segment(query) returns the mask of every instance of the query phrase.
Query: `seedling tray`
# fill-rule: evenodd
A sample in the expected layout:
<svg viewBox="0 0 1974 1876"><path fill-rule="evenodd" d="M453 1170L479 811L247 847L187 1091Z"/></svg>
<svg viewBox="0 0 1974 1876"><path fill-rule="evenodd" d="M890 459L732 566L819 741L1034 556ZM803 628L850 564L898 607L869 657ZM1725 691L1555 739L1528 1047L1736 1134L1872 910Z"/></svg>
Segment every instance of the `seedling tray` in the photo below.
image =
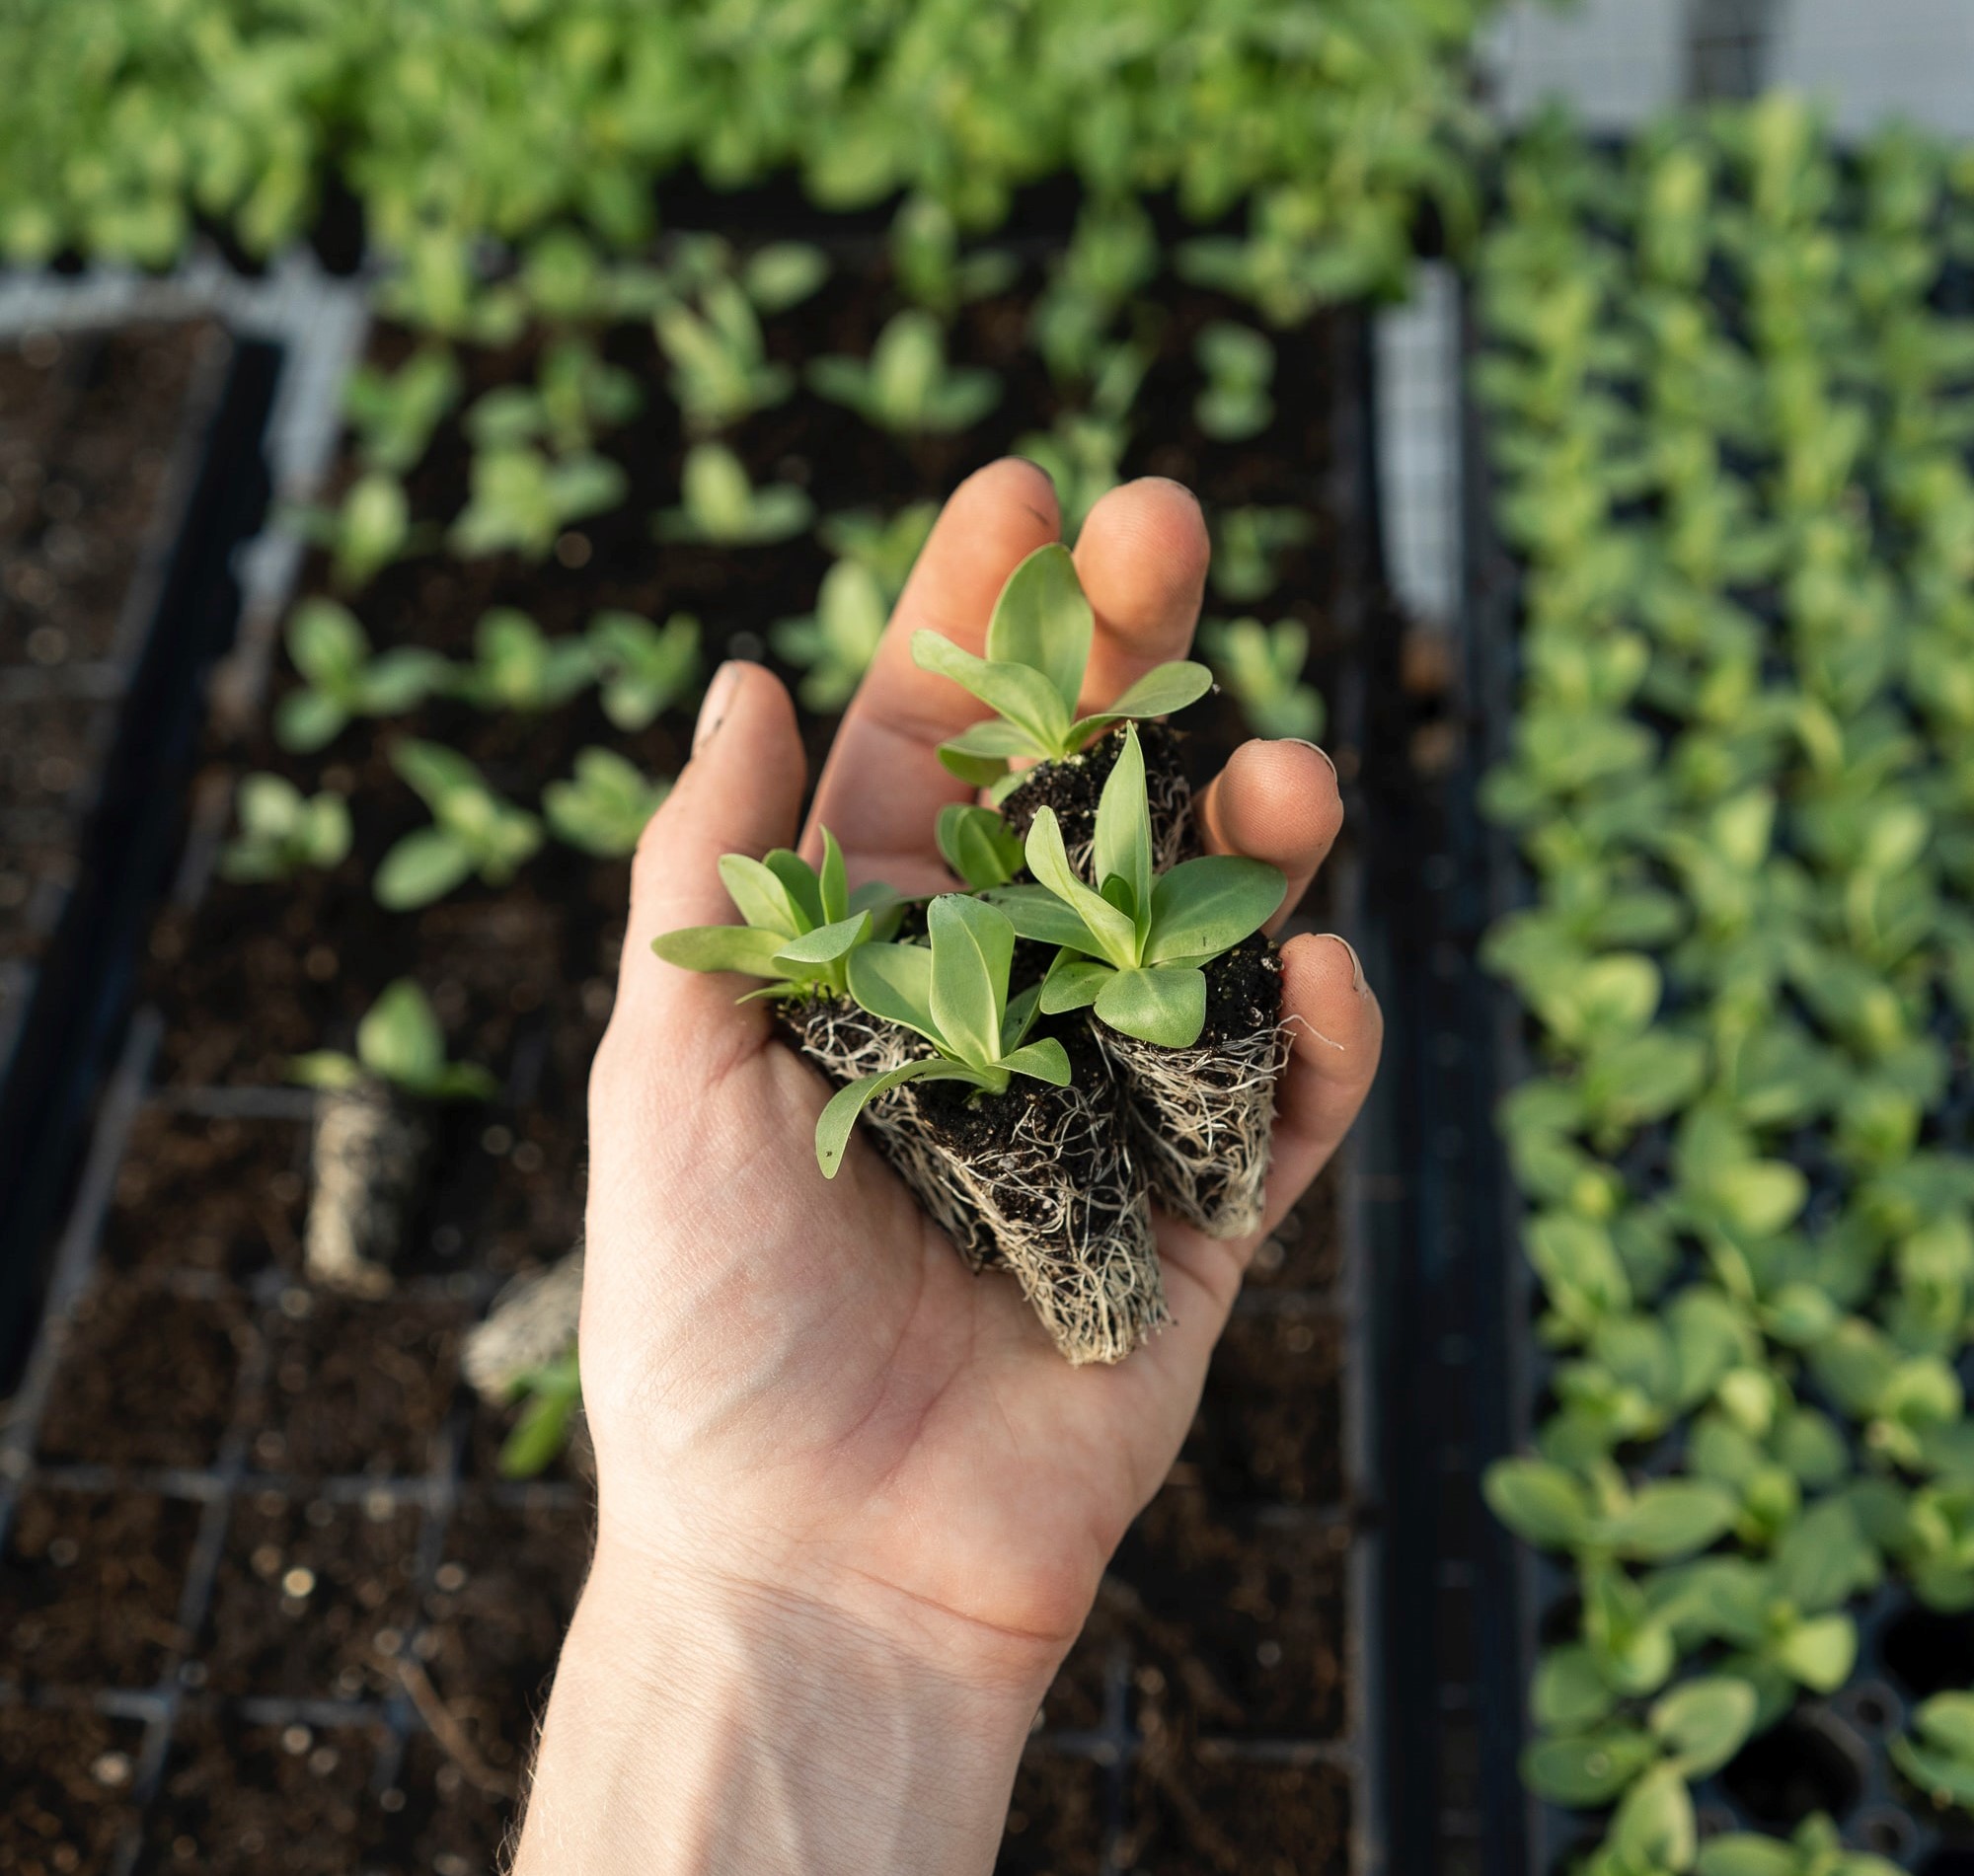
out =
<svg viewBox="0 0 1974 1876"><path fill-rule="evenodd" d="M0 439L0 728L7 778L0 818L7 889L0 976L0 1388L18 1372L43 1268L34 1247L46 1237L75 1164L88 1107L129 992L134 947L168 863L203 675L230 631L235 602L228 558L255 526L266 493L258 451L274 373L268 348L238 343L211 326L33 335L0 358L8 389Z"/></svg>
<svg viewBox="0 0 1974 1876"><path fill-rule="evenodd" d="M0 1506L0 1721L36 1730L55 1817L111 1842L103 1869L263 1868L278 1805L284 1868L460 1873L492 1864L563 1623L587 1558L589 1491L573 1459L527 1486L497 1477L502 1423L455 1386L458 1339L509 1276L566 1250L580 1229L582 1084L610 1006L629 869L550 846L502 892L473 886L418 915L385 915L370 901L369 871L417 813L385 758L399 734L434 735L464 750L507 796L529 802L585 743L609 741L652 773L676 773L690 741L689 709L631 738L610 731L590 699L540 718L480 716L446 701L385 725L357 724L320 758L290 757L259 731L211 746L177 883L150 936L149 1003L133 1025L64 1237L46 1323L8 1429ZM1012 1872L1367 1871L1383 1866L1368 1661L1377 1514L1366 1382L1365 1185L1349 1154L1260 1257L1175 1475L1128 1539L1088 1629L1044 1705L1018 1786L1001 1867ZM1200 321L1238 309L1177 285L1126 472L1173 473L1216 502L1297 501L1324 522L1260 612L1305 616L1354 807L1374 628L1365 328L1347 316L1282 336L1277 425L1255 444L1218 452L1191 428L1187 347ZM742 555L652 546L646 517L675 500L682 440L645 329L625 329L606 345L646 387L646 411L605 445L631 478L627 505L582 527L579 550L540 567L428 554L386 570L356 604L376 643L421 642L460 657L485 607L517 603L554 634L608 606L707 622L706 659L767 653L775 621L807 609L826 559L811 538ZM381 1304L339 1303L302 1283L299 1245L313 1095L279 1086L288 1055L347 1039L382 983L410 971L433 996L453 1054L502 1074L497 1102L448 1119L395 1293ZM1017 354L1032 261L1020 287L961 316L957 355L1007 365L1005 408L973 433L904 448L808 396L741 425L734 443L756 478L804 474L830 509L929 497L1053 413L1047 377ZM340 869L267 889L213 880L231 778L252 767L350 792L357 850ZM64 1652L63 1577L92 1553L81 1507L117 1532L148 1519L156 1616L123 1652ZM875 242L840 249L831 287L770 330L780 356L862 350L892 308ZM466 498L469 452L454 420L408 484L418 519L448 520ZM527 345L465 355L474 393L533 370ZM1355 930L1358 862L1332 862L1322 923ZM1200 728L1194 752L1208 766L1241 732L1224 702ZM395 362L411 341L384 329L372 356ZM804 718L813 755L832 725Z"/></svg>

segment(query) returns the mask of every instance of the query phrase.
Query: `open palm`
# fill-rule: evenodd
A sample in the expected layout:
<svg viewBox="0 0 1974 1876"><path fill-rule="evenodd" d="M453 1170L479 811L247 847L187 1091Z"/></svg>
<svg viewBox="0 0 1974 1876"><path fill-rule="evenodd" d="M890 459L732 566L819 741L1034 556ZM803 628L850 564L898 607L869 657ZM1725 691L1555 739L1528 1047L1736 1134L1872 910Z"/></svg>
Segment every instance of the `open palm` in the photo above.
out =
<svg viewBox="0 0 1974 1876"><path fill-rule="evenodd" d="M1106 1558L1174 1461L1255 1238L1223 1244L1168 1219L1157 1228L1174 1324L1114 1369L1064 1364L1006 1274L971 1275L868 1142L856 1142L834 1183L817 1172L811 1133L828 1090L815 1072L775 1039L765 1006L735 1003L738 979L693 976L650 955L656 933L732 917L715 866L720 855L794 844L806 780L795 716L782 685L759 666L727 665L711 690L693 760L640 846L617 1009L592 1077L589 1251L580 1334L585 1396L597 1450L603 1535L665 1570L699 1574L826 1611L955 1672L1040 1690L1086 1616ZM843 724L800 845L814 859L825 823L844 844L853 883L878 877L909 893L951 888L932 839L937 808L969 792L937 762L936 745L982 713L958 688L914 668L906 645L926 626L977 651L1000 584L1025 555L1058 535L1054 494L1041 472L1010 460L978 473L949 502ZM1076 552L1099 622L1086 710L1105 703L1152 664L1184 654L1199 604L1208 547L1196 502L1173 484L1151 481L1116 489L1093 510ZM1347 945L1307 936L1285 947L1283 987L1296 1039L1281 1093L1266 1223L1272 1227L1328 1158L1356 1113L1377 1062L1380 1017ZM1335 838L1341 815L1331 765L1306 743L1253 743L1239 751L1202 805L1208 846L1272 861L1289 874L1291 906Z"/></svg>

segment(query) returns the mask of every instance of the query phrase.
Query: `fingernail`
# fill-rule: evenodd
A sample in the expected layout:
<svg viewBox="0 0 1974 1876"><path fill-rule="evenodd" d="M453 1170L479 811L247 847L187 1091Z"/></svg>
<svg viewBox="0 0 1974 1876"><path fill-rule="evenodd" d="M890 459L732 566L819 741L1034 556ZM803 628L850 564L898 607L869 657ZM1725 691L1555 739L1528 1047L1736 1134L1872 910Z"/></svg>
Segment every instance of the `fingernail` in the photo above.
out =
<svg viewBox="0 0 1974 1876"><path fill-rule="evenodd" d="M728 659L719 667L710 683L697 719L693 742L693 754L699 753L710 741L722 722L743 670L742 661Z"/></svg>
<svg viewBox="0 0 1974 1876"><path fill-rule="evenodd" d="M1361 996L1368 990L1367 982L1358 953L1348 940L1333 933L1320 935L1338 943L1348 953L1352 968L1352 985L1354 992Z"/></svg>
<svg viewBox="0 0 1974 1876"><path fill-rule="evenodd" d="M1340 780L1334 761L1322 746L1311 740L1302 738L1285 738L1281 740L1301 745L1312 750L1320 756L1331 770L1332 777Z"/></svg>

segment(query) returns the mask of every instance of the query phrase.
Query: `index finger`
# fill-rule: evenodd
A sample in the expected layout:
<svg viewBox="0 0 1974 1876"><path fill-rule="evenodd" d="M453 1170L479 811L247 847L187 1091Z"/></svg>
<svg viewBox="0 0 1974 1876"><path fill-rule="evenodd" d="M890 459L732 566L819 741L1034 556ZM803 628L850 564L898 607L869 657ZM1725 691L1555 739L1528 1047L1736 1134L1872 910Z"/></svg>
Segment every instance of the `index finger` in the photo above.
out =
<svg viewBox="0 0 1974 1876"><path fill-rule="evenodd" d="M910 639L919 629L932 630L977 654L983 650L988 621L1002 587L1022 559L1059 536L1059 512L1052 484L1039 467L1008 457L977 471L950 496L921 554L868 671L842 721L822 774L804 837L805 850L827 825L862 877L882 876L904 891L936 886L945 878L931 837L939 806L972 799L975 791L939 763L937 748L982 714L981 705L949 680L919 669L911 658Z"/></svg>

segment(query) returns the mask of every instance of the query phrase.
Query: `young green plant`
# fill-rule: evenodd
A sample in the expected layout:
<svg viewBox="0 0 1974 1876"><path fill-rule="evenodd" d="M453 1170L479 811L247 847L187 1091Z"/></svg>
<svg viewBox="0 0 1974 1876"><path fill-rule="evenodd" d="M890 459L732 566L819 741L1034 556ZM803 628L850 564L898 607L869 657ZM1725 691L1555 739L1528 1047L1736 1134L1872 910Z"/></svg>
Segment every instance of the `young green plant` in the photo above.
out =
<svg viewBox="0 0 1974 1876"><path fill-rule="evenodd" d="M543 833L535 816L494 794L470 760L441 744L408 739L391 750L392 765L427 805L434 824L402 837L382 858L372 887L378 903L391 910L412 910L433 903L474 875L493 887L505 884L540 846Z"/></svg>
<svg viewBox="0 0 1974 1876"><path fill-rule="evenodd" d="M471 497L450 531L449 542L455 553L469 560L512 551L533 562L544 559L569 524L617 505L628 487L622 468L600 455L578 452L557 459L526 443L502 443L476 451L471 466Z"/></svg>
<svg viewBox="0 0 1974 1876"><path fill-rule="evenodd" d="M354 717L392 715L415 709L440 684L449 669L444 659L432 651L409 645L375 653L360 625L346 609L333 601L314 597L296 606L285 633L291 662L306 681L304 688L282 697L274 712L273 734L284 749L306 754L327 746Z"/></svg>
<svg viewBox="0 0 1974 1876"><path fill-rule="evenodd" d="M701 628L698 619L684 613L671 616L662 628L638 614L606 609L592 618L586 631L592 657L601 674L600 687L603 712L615 727L629 732L648 727L664 711L687 696L697 680L701 656Z"/></svg>
<svg viewBox="0 0 1974 1876"><path fill-rule="evenodd" d="M731 546L769 544L787 539L806 529L814 514L813 503L801 489L783 484L756 488L738 457L722 444L702 443L689 450L681 472L681 506L661 512L654 523L659 541Z"/></svg>
<svg viewBox="0 0 1974 1876"><path fill-rule="evenodd" d="M820 396L851 409L873 425L903 436L942 434L967 429L992 410L1002 396L999 379L992 370L953 367L948 364L944 335L938 320L924 311L909 309L894 316L877 337L869 361L836 355L817 358L809 368L809 383Z"/></svg>
<svg viewBox="0 0 1974 1876"><path fill-rule="evenodd" d="M550 830L562 841L599 858L619 858L632 854L644 829L670 789L668 782L651 780L627 759L606 747L590 746L575 754L573 780L551 782L543 791L543 811Z"/></svg>
<svg viewBox="0 0 1974 1876"><path fill-rule="evenodd" d="M345 797L328 789L308 798L283 777L259 772L241 780L235 803L240 832L221 854L219 868L223 877L240 883L283 880L304 869L332 870L347 856L351 841L351 825Z"/></svg>
<svg viewBox="0 0 1974 1876"><path fill-rule="evenodd" d="M1322 735L1326 714L1322 694L1302 679L1308 656L1309 629L1296 619L1281 619L1269 627L1253 618L1205 627L1201 636L1209 659L1255 732L1263 737L1311 740Z"/></svg>
<svg viewBox="0 0 1974 1876"><path fill-rule="evenodd" d="M595 679L597 662L590 642L583 638L549 638L528 615L511 607L494 607L476 625L474 662L454 668L447 685L452 694L479 710L537 713L560 708Z"/></svg>

